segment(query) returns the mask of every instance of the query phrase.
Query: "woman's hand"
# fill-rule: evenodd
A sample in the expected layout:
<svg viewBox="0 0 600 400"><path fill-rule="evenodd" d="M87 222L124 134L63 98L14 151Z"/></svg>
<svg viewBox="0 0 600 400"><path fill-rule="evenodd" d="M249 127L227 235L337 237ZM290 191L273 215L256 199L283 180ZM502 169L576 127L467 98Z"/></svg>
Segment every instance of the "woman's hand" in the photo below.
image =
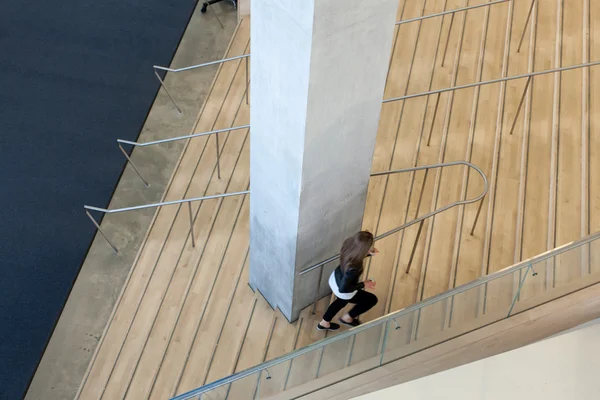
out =
<svg viewBox="0 0 600 400"><path fill-rule="evenodd" d="M379 253L379 250L378 249L373 247L370 251L369 254L371 256L375 255L375 254Z"/></svg>
<svg viewBox="0 0 600 400"><path fill-rule="evenodd" d="M365 288L370 289L374 289L376 285L376 282L373 280L369 279L364 282L365 286Z"/></svg>

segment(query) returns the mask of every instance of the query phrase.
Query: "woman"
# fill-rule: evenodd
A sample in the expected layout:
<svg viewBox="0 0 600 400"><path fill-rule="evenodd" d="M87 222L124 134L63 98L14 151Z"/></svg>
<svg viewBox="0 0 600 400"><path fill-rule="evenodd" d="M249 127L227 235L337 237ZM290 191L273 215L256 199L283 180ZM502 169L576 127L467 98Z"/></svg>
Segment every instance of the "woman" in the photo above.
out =
<svg viewBox="0 0 600 400"><path fill-rule="evenodd" d="M363 272L363 260L379 251L373 247L374 240L373 235L366 231L361 231L344 241L341 251L340 264L331 275L329 279L329 284L336 297L335 301L330 305L325 313L322 321L318 324L317 329L321 330L332 331L339 329L340 325L331 321L339 311L349 303L356 304L353 308L339 319L340 323L353 327L360 325L359 316L367 311L377 304L377 297L373 294L363 290L375 288L375 281L358 282Z"/></svg>

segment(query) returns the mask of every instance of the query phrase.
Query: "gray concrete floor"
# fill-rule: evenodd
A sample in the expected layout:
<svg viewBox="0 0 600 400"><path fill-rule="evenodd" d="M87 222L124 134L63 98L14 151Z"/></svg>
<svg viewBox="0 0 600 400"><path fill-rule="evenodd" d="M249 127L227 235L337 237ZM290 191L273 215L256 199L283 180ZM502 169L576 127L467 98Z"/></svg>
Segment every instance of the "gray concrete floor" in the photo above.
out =
<svg viewBox="0 0 600 400"><path fill-rule="evenodd" d="M134 260L156 210L150 209L117 214L107 215L102 222L102 229L119 250L119 255L115 254L101 236L97 234L28 391L26 399L64 400L73 398L76 393ZM143 142L189 134L199 111L207 95L218 66L212 66L191 71L168 75L164 83L184 113L178 114L162 88L154 102L139 139ZM127 166L117 187L109 208L117 208L160 201L184 144L183 141L133 150L132 159L151 187L146 188L132 168ZM201 2L199 2L170 67L178 68L219 59L223 56L237 23L236 12L229 2L217 3L205 15L200 12ZM148 75L148 79L156 79L152 72L152 66L148 64L148 69L139 73ZM82 209L82 223L91 223L85 216ZM217 15L224 27L217 21ZM119 151L115 143L115 151Z"/></svg>

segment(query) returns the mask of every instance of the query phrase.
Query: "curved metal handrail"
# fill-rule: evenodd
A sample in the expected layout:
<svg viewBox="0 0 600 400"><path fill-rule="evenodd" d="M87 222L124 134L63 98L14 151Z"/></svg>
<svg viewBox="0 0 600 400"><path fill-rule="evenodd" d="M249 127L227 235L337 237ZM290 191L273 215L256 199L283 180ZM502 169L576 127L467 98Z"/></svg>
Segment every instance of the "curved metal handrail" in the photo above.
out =
<svg viewBox="0 0 600 400"><path fill-rule="evenodd" d="M344 332L326 338L302 348L234 374L175 397L170 400L184 400L191 399L215 389L268 369L303 355L358 334L375 326L388 323L410 313L417 311L433 304L453 297L476 287L485 285L492 281L524 269L531 269L533 265L550 259L568 251L585 245L596 240L600 240L600 231L579 240L548 251L544 253L491 274L483 276L475 280L400 310L380 317Z"/></svg>
<svg viewBox="0 0 600 400"><path fill-rule="evenodd" d="M441 163L381 172L371 174L371 177L401 173L440 168L458 165L464 165L475 170L481 177L484 183L484 189L482 193L476 197L471 199L463 200L451 203L441 208L430 212L424 215L387 232L375 237L375 241L385 238L389 236L426 219L456 206L474 203L484 198L488 191L489 187L487 178L482 170L478 166L466 161L452 161L454 162ZM338 254L311 266L301 271L298 275L303 275L324 265L339 258L340 254ZM474 227L477 222L481 208L479 208L474 223Z"/></svg>

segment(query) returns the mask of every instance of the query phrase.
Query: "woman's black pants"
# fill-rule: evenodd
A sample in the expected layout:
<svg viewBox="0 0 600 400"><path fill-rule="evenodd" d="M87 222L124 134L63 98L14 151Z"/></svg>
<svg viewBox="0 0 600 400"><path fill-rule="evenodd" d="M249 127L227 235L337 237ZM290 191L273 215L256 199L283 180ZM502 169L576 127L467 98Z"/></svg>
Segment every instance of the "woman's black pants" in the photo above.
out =
<svg viewBox="0 0 600 400"><path fill-rule="evenodd" d="M377 297L372 293L359 289L352 299L346 300L338 298L330 304L324 315L323 320L330 322L340 310L344 308L349 302L356 305L350 310L349 314L352 318L356 318L376 305L378 301Z"/></svg>

